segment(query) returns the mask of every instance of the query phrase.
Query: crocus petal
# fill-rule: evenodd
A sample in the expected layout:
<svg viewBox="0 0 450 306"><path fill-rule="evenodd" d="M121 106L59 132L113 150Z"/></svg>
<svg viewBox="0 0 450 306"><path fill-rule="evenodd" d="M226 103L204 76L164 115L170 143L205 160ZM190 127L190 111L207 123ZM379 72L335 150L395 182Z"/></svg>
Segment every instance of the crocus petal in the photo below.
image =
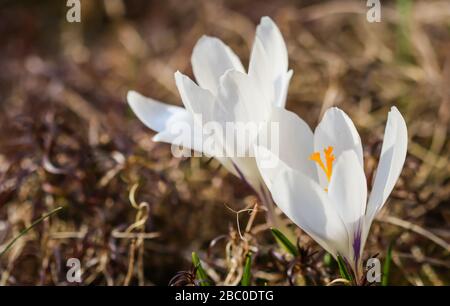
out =
<svg viewBox="0 0 450 306"><path fill-rule="evenodd" d="M190 112L183 108L165 104L143 96L136 92L130 91L127 96L128 103L138 118L149 128L158 132L153 138L153 141L170 143L179 146L197 151L202 153L202 146L200 137L195 138L194 135L199 135L203 132L200 127L196 125Z"/></svg>
<svg viewBox="0 0 450 306"><path fill-rule="evenodd" d="M283 108L272 106L271 117L267 129L263 129L258 136L258 144L266 147L282 161L292 168L301 172L315 181L319 181L315 165L309 158L314 149L313 134L309 126L296 114Z"/></svg>
<svg viewBox="0 0 450 306"><path fill-rule="evenodd" d="M131 108L138 118L149 128L157 132L160 132L166 129L169 123L177 120L177 118L186 116L187 111L184 108L172 105L166 104L150 98L148 98L134 91L129 91L127 95L127 100Z"/></svg>
<svg viewBox="0 0 450 306"><path fill-rule="evenodd" d="M404 119L396 107L392 107L388 115L388 116L380 158L371 193L369 198L366 215L370 223L376 214L382 207L395 186L395 184L399 177L405 161L407 150L408 137L406 124Z"/></svg>
<svg viewBox="0 0 450 306"><path fill-rule="evenodd" d="M288 55L285 43L280 31L274 22L268 17L262 17L256 31L256 35L252 50L249 67L249 75L260 78L262 86L261 89L266 91L270 90L269 94L273 105L284 107L286 99L288 85L293 71L287 72L288 64ZM263 83L265 82L271 83L271 85Z"/></svg>
<svg viewBox="0 0 450 306"><path fill-rule="evenodd" d="M256 36L261 42L267 55L270 60L271 66L271 71L275 79L283 75L287 72L288 64L288 55L286 46L283 38L281 33L276 25L271 18L267 17L262 17L259 25L256 30Z"/></svg>
<svg viewBox="0 0 450 306"><path fill-rule="evenodd" d="M241 72L245 72L241 62L234 52L218 38L203 36L198 41L194 48L191 60L193 71L196 79L199 85L204 88L210 90L213 95L216 95L218 90L220 77L229 69L233 69Z"/></svg>
<svg viewBox="0 0 450 306"><path fill-rule="evenodd" d="M314 132L314 149L322 154L323 150L331 146L333 147L333 153L336 159L338 159L341 153L347 150L354 150L362 167L363 165L363 151L360 137L351 119L341 110L335 107L332 107L326 111L321 121ZM322 186L326 187L328 182L325 173L318 168L319 174L319 179Z"/></svg>
<svg viewBox="0 0 450 306"><path fill-rule="evenodd" d="M234 171L240 178L254 189L254 191L258 193L262 182L262 178L261 177L254 157L231 157L230 160L234 168Z"/></svg>
<svg viewBox="0 0 450 306"><path fill-rule="evenodd" d="M216 155L215 151L209 147L204 145L204 141L206 137L204 133L205 131L201 126L194 121L193 116L188 112L186 110L183 116L178 116L176 121L171 122L166 129L155 135L152 139L152 141L169 143L181 147L175 149L180 150L184 148L193 150L199 153L202 153L209 157L213 157L219 161L229 172L239 177L241 176L238 172L232 159L228 157L220 155Z"/></svg>
<svg viewBox="0 0 450 306"><path fill-rule="evenodd" d="M279 159L279 156L264 146L255 146L254 151L256 163L259 170L263 178L263 180L269 190L271 190L273 183L279 172L286 171L291 169L283 160Z"/></svg>
<svg viewBox="0 0 450 306"><path fill-rule="evenodd" d="M332 175L328 190L328 195L331 203L336 206L338 212L346 227L349 238L349 249L348 254L343 254L351 264L357 264L361 253L361 235L363 227L364 216L367 200L367 183L363 168L361 165L355 152L351 150L342 153L338 159Z"/></svg>
<svg viewBox="0 0 450 306"><path fill-rule="evenodd" d="M181 116L179 116L174 120L167 124L167 127L152 138L153 141L158 142L163 142L168 143L184 148L193 150L199 152L203 152L203 148L200 135L201 135L202 131L200 126L195 123L191 114L187 111ZM204 153L209 155L209 153L205 152Z"/></svg>
<svg viewBox="0 0 450 306"><path fill-rule="evenodd" d="M240 177L239 173L233 163L232 159L227 157L215 157L224 168L235 176Z"/></svg>
<svg viewBox="0 0 450 306"><path fill-rule="evenodd" d="M329 200L325 191L315 182L300 172L285 166L281 161L279 164L282 168L275 171L272 169L260 166L260 159L256 158L262 176L268 187L277 206L297 225L307 233L326 250L336 257L339 254L346 254L348 249L348 236L345 226L333 205ZM271 154L268 150L265 154ZM260 148L256 149L259 153ZM277 158L274 154L273 158Z"/></svg>
<svg viewBox="0 0 450 306"><path fill-rule="evenodd" d="M250 59L249 70L248 75L254 79L259 89L267 99L263 101L259 101L259 103L266 103L259 105L259 107L270 108L274 103L275 99L275 79L276 77L273 73L273 59L269 58L260 39L256 37L254 42Z"/></svg>
<svg viewBox="0 0 450 306"><path fill-rule="evenodd" d="M196 84L188 77L177 71L175 75L176 84L180 94L182 101L186 108L188 110L193 114L195 119L199 115L201 115L203 121L208 121L212 120L212 112L213 110L215 97L207 90L200 87Z"/></svg>
<svg viewBox="0 0 450 306"><path fill-rule="evenodd" d="M275 105L280 107L285 108L286 103L289 84L293 74L293 70L290 70L280 78L276 80L275 85L275 94L276 99L274 102Z"/></svg>
<svg viewBox="0 0 450 306"><path fill-rule="evenodd" d="M263 122L267 121L269 114L269 110L261 107L257 104L267 99L258 89L258 87L254 79L245 74L235 70L229 70L221 77L219 90L217 107L215 107L215 115L221 113L229 119L229 122Z"/></svg>
<svg viewBox="0 0 450 306"><path fill-rule="evenodd" d="M233 70L229 70L221 78L218 99L214 107L213 116L215 121L220 123L225 129L230 122L234 123L232 130L226 129L227 137L234 136L232 139L236 141L236 145L232 142L223 140L223 144L229 154L242 157L241 153L247 153L256 139L259 130L267 120L269 116L269 110L257 106L258 102L266 99L258 89L253 79L246 74Z"/></svg>

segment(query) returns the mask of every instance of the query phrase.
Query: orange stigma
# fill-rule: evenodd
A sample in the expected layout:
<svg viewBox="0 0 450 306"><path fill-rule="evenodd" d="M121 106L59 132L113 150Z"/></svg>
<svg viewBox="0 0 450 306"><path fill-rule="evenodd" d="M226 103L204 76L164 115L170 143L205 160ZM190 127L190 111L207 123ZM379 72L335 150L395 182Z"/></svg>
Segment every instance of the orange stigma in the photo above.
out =
<svg viewBox="0 0 450 306"><path fill-rule="evenodd" d="M332 173L332 166L334 159L335 161L335 157L332 153L333 151L333 147L329 146L328 148L324 149L325 163L325 165L323 162L321 158L320 152L315 152L310 155L310 160L317 162L317 163L321 169L325 172L328 182L330 181Z"/></svg>

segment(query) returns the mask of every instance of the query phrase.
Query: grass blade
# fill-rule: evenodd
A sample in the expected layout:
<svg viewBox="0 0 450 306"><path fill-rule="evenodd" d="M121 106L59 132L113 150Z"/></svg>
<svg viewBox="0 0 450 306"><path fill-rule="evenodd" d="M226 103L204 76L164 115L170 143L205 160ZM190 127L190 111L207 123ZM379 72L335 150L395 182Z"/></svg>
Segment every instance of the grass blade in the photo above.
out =
<svg viewBox="0 0 450 306"><path fill-rule="evenodd" d="M345 262L342 257L338 255L338 264L341 277L351 282L353 282L353 278L351 274L348 270Z"/></svg>
<svg viewBox="0 0 450 306"><path fill-rule="evenodd" d="M271 231L277 242L288 252L292 255L294 256L298 256L298 250L292 242L283 234L279 230L275 228L271 228Z"/></svg>
<svg viewBox="0 0 450 306"><path fill-rule="evenodd" d="M250 286L251 282L251 266L252 260L251 253L248 253L246 257L244 271L241 282L242 287L243 286Z"/></svg>
<svg viewBox="0 0 450 306"><path fill-rule="evenodd" d="M62 207L59 207L55 209L44 215L35 221L27 228L23 230L14 238L10 241L7 245L0 253L0 257L1 257L13 246L15 242L27 233L38 224L47 218L54 214L63 209Z"/></svg>
<svg viewBox="0 0 450 306"><path fill-rule="evenodd" d="M210 286L210 282L206 272L203 268L201 264L201 262L198 256L195 252L192 252L192 261L194 266L196 270L196 276L199 281L200 286Z"/></svg>
<svg viewBox="0 0 450 306"><path fill-rule="evenodd" d="M397 55L400 60L406 62L411 62L412 60L411 34L410 23L412 8L412 0L396 0L396 9L398 13L400 18L397 27Z"/></svg>
<svg viewBox="0 0 450 306"><path fill-rule="evenodd" d="M387 251L385 262L384 261L383 268L382 281L381 285L384 286L388 286L389 282L390 273L392 260L392 251L394 243L394 240L392 240L389 245Z"/></svg>

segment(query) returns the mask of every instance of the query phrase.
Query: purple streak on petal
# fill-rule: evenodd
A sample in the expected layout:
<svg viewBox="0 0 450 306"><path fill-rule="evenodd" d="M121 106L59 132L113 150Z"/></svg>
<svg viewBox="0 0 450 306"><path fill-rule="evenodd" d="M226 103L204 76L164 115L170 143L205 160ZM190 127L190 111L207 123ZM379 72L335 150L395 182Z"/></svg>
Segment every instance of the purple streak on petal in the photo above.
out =
<svg viewBox="0 0 450 306"><path fill-rule="evenodd" d="M236 170L240 178L248 185L253 188L246 179L242 172L233 161L231 161L235 170Z"/></svg>
<svg viewBox="0 0 450 306"><path fill-rule="evenodd" d="M275 216L274 208L275 204L271 195L267 188L266 188L264 184L260 184L259 186L260 192L257 192L261 201L262 201L263 206L265 206L267 210L267 214L269 222L270 222L271 226L278 226L280 225L277 220Z"/></svg>
<svg viewBox="0 0 450 306"><path fill-rule="evenodd" d="M354 259L355 265L357 265L359 261L360 257L361 247L361 239L362 233L361 228L361 224L359 221L357 228L357 229L354 234L353 241L353 245L352 243L354 254Z"/></svg>

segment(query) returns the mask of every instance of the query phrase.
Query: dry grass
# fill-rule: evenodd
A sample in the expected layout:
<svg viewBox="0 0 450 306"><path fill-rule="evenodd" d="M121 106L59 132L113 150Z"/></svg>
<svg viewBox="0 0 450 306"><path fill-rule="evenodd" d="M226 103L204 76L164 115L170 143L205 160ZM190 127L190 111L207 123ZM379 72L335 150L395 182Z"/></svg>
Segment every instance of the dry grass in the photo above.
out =
<svg viewBox="0 0 450 306"><path fill-rule="evenodd" d="M126 105L125 96L128 89L175 104L181 104L172 75L177 69L191 75L190 53L197 39L204 34L218 36L232 47L247 64L256 24L261 16L269 15L277 22L287 42L290 64L295 73L289 89L288 106L314 127L325 108L337 104L353 118L362 136L369 174L376 162L388 109L395 104L406 117L410 137L408 158L400 180L388 203L372 229L365 255L385 256L388 243L395 239L391 284L449 284L450 198L449 131L450 105L450 3L446 1L383 1L382 23L372 25L366 21L362 1L268 1L83 1L82 24L65 23L65 7L52 1L3 2L0 6L0 167L0 248L41 215L61 205L64 211L40 224L17 242L0 260L0 285L31 284L66 285L66 259L78 257L83 265L83 284L115 285L130 284L166 284L179 270L190 270L190 252L197 251L212 279L219 284L235 284L239 281L247 251L254 252L253 283L284 284L327 283L337 277L336 267L325 265L322 251L304 234L297 230L303 255L293 259L279 253L261 212L252 209L257 201L251 191L216 162L198 158L174 159L168 145L154 143L150 140L152 133L137 120ZM247 208L252 212L239 213L240 235L236 223L236 214L228 208L237 211Z"/></svg>

